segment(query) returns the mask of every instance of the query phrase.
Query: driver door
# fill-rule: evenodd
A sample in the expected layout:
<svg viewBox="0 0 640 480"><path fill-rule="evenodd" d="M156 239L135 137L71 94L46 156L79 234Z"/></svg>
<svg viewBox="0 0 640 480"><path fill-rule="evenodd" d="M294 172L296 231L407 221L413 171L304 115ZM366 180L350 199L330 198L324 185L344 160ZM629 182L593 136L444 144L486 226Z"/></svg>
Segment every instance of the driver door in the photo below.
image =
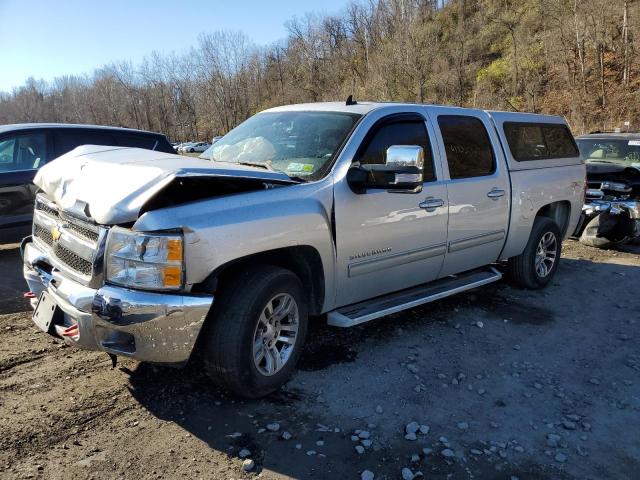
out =
<svg viewBox="0 0 640 480"><path fill-rule="evenodd" d="M431 126L417 106L412 114L402 113L383 116L368 127L361 143L352 161L364 165L370 163L385 163L385 154L388 147L396 145L417 145L423 147L425 155L422 192L414 193L375 189L368 189L363 193L355 194L347 182L346 175L334 184L337 262L337 279L336 306L346 305L437 279L442 266L446 249L447 223L447 187L441 180L441 169L439 155L434 155Z"/></svg>

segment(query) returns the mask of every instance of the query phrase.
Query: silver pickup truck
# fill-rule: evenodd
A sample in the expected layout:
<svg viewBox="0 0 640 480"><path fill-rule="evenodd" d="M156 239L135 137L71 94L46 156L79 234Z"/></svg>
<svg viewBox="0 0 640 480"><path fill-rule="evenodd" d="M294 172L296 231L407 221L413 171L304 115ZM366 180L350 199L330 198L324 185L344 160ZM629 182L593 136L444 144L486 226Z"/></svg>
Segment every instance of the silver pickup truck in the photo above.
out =
<svg viewBox="0 0 640 480"><path fill-rule="evenodd" d="M559 266L562 239L573 232L581 212L585 186L585 169L567 123L560 117L412 104L358 103L351 101L276 107L253 116L212 145L207 160L129 148L82 146L41 169L35 181L41 192L37 195L32 236L22 242L24 270L38 327L76 346L149 362L181 365L197 351L210 377L243 397L260 397L278 388L291 374L302 350L310 318L320 318L334 326L348 327L499 280L505 271L516 284L535 289L548 284Z"/></svg>

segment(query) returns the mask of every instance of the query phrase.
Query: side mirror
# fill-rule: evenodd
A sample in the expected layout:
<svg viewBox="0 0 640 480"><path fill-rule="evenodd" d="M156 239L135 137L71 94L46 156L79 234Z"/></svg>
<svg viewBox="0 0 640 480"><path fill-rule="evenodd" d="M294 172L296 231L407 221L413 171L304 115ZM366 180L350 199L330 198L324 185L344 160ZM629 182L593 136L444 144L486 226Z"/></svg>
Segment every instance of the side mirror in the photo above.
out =
<svg viewBox="0 0 640 480"><path fill-rule="evenodd" d="M412 146L398 145L389 147L386 152L385 164L378 164L356 165L351 167L347 174L347 182L354 193L360 194L365 193L368 188L383 189L398 193L417 193L421 191L423 182L424 150L419 146Z"/></svg>

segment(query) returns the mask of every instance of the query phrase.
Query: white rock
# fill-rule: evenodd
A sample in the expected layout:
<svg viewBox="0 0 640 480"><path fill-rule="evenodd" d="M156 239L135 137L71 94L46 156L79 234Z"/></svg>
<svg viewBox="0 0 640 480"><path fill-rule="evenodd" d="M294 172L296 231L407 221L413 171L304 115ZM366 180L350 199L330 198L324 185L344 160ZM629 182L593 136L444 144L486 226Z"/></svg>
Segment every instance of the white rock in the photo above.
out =
<svg viewBox="0 0 640 480"><path fill-rule="evenodd" d="M414 479L414 475L412 471L408 468L404 467L401 472L403 480L412 480Z"/></svg>
<svg viewBox="0 0 640 480"><path fill-rule="evenodd" d="M322 440L318 440L316 443L317 446L324 446L325 444L326 443Z"/></svg>
<svg viewBox="0 0 640 480"><path fill-rule="evenodd" d="M361 480L374 480L374 473L368 470L364 470L361 474Z"/></svg>
<svg viewBox="0 0 640 480"><path fill-rule="evenodd" d="M379 404L375 409L376 413L381 414L383 413L383 409Z"/></svg>
<svg viewBox="0 0 640 480"><path fill-rule="evenodd" d="M318 453L314 450L308 450L306 453L306 455L311 456L315 455Z"/></svg>
<svg viewBox="0 0 640 480"><path fill-rule="evenodd" d="M364 439L366 440L362 440L361 444L366 448L370 447L372 445L372 441L369 439Z"/></svg>
<svg viewBox="0 0 640 480"><path fill-rule="evenodd" d="M359 445L355 446L355 449L358 454L363 454L365 451L364 447L362 445Z"/></svg>
<svg viewBox="0 0 640 480"><path fill-rule="evenodd" d="M459 422L457 425L458 428L462 430L467 430L469 428L469 424L466 422Z"/></svg>
<svg viewBox="0 0 640 480"><path fill-rule="evenodd" d="M290 432L286 431L284 431L281 436L282 439L285 440L290 440L292 438L292 434Z"/></svg>
<svg viewBox="0 0 640 480"><path fill-rule="evenodd" d="M417 440L417 435L414 433L407 433L404 437L406 440L413 441Z"/></svg>
<svg viewBox="0 0 640 480"><path fill-rule="evenodd" d="M484 326L484 325L482 321L478 321L477 320L476 325L479 328L483 328Z"/></svg>
<svg viewBox="0 0 640 480"><path fill-rule="evenodd" d="M411 462L419 462L420 460L420 458L418 454L412 454L411 458Z"/></svg>
<svg viewBox="0 0 640 480"><path fill-rule="evenodd" d="M455 457L455 453L451 449L447 448L443 450L442 449L441 454L446 458L451 458Z"/></svg>
<svg viewBox="0 0 640 480"><path fill-rule="evenodd" d="M245 448L245 449L240 450L238 454L240 458L245 458L251 455L251 451Z"/></svg>
<svg viewBox="0 0 640 480"><path fill-rule="evenodd" d="M419 429L420 433L425 435L429 433L430 429L431 428L427 425L421 425Z"/></svg>
<svg viewBox="0 0 640 480"><path fill-rule="evenodd" d="M366 439L370 438L370 432L368 431L360 431L360 433L358 435L359 438L362 439Z"/></svg>
<svg viewBox="0 0 640 480"><path fill-rule="evenodd" d="M351 438L351 440L355 442L355 441L359 441L359 436L357 435L352 435Z"/></svg>
<svg viewBox="0 0 640 480"><path fill-rule="evenodd" d="M242 469L247 472L248 472L254 469L255 465L255 464L254 460L250 459L245 459L242 464Z"/></svg>
<svg viewBox="0 0 640 480"><path fill-rule="evenodd" d="M270 432L275 432L279 431L280 427L280 424L276 422L266 425L267 430L272 431Z"/></svg>
<svg viewBox="0 0 640 480"><path fill-rule="evenodd" d="M297 449L301 449L302 448L302 444L296 444L295 448Z"/></svg>
<svg viewBox="0 0 640 480"><path fill-rule="evenodd" d="M567 457L565 454L561 453L557 453L554 458L556 462L563 463L567 461Z"/></svg>
<svg viewBox="0 0 640 480"><path fill-rule="evenodd" d="M433 449L429 448L423 448L422 451L424 455L428 455L432 453L433 451Z"/></svg>
<svg viewBox="0 0 640 480"><path fill-rule="evenodd" d="M415 421L413 422L408 423L405 428L405 433L410 434L410 433L414 433L414 434L420 429L420 425L416 422Z"/></svg>

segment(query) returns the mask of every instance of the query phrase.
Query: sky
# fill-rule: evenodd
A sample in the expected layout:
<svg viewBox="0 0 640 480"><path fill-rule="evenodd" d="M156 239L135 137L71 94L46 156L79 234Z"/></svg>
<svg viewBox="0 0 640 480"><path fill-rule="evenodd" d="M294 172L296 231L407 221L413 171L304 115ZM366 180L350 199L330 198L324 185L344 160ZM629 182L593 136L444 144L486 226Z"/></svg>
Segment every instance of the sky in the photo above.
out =
<svg viewBox="0 0 640 480"><path fill-rule="evenodd" d="M91 73L94 69L111 62L127 60L138 62L153 51L162 53L183 52L196 44L199 33L220 30L241 30L258 45L267 45L286 37L287 33L285 23L294 17L310 12L337 14L347 5L347 0L215 0L14 0L0 0L0 91L8 91L23 84L28 77L49 80L61 75Z"/></svg>

